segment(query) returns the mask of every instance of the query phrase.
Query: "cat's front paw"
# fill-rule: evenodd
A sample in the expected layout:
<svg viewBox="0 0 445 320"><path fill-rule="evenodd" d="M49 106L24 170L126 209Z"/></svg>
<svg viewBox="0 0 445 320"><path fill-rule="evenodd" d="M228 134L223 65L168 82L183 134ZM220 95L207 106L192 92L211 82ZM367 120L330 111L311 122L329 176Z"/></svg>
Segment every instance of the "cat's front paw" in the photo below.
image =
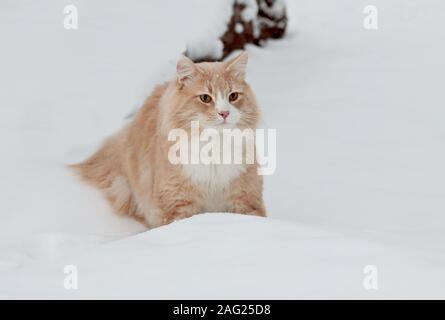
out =
<svg viewBox="0 0 445 320"><path fill-rule="evenodd" d="M180 212L177 212L163 213L159 210L156 210L156 212L152 214L148 217L146 217L146 222L150 229L170 224L170 223L191 217L194 214L188 213L188 214Z"/></svg>
<svg viewBox="0 0 445 320"><path fill-rule="evenodd" d="M242 214L256 216L262 217L266 217L266 213L265 210L255 210L253 211L243 212L239 212Z"/></svg>

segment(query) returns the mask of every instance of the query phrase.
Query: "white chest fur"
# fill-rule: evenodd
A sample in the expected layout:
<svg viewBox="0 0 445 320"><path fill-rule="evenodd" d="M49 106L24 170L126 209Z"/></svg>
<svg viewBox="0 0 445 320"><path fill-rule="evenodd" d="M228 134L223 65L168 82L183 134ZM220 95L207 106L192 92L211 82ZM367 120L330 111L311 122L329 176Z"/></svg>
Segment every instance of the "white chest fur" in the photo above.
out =
<svg viewBox="0 0 445 320"><path fill-rule="evenodd" d="M245 165L239 164L189 164L183 166L184 172L198 188L200 190L203 197L205 210L210 212L227 211L225 198L227 189L231 181L240 175L245 169Z"/></svg>
<svg viewBox="0 0 445 320"><path fill-rule="evenodd" d="M212 188L222 188L228 185L230 182L232 180L241 174L245 170L245 166L242 164L188 164L182 166L186 175L190 177L193 183L200 184L204 184Z"/></svg>
<svg viewBox="0 0 445 320"><path fill-rule="evenodd" d="M191 161L187 164L183 164L183 173L190 178L193 184L197 186L203 196L204 202L205 210L213 212L218 211L227 211L225 197L231 182L246 170L246 165L242 161L237 163L230 162L226 163L223 160L223 154L227 152L221 140L221 136L215 136L207 142L199 142L196 144L197 148L189 148L190 159L194 158L199 160L195 162ZM204 161L201 153L206 146L214 147L216 143L218 147L212 148L212 155L214 150L217 161ZM230 144L226 147L230 148ZM196 140L191 143L196 143Z"/></svg>

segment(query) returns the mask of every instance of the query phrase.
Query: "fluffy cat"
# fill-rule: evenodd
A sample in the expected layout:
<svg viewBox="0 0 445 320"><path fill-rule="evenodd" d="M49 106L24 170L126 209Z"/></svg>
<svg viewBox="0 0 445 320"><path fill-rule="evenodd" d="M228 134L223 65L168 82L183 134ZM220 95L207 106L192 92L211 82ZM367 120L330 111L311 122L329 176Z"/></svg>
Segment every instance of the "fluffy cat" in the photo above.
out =
<svg viewBox="0 0 445 320"><path fill-rule="evenodd" d="M250 164L172 164L168 158L169 149L174 142L168 140L170 129L181 128L190 133L192 121L199 121L201 129L212 128L220 131L224 128L255 129L259 121L260 113L254 94L245 80L247 53L243 52L235 58L226 62L194 63L184 56L177 62L177 74L175 79L156 87L135 116L131 123L106 140L100 149L87 160L73 166L86 181L103 190L107 198L117 212L135 217L145 222L149 228L156 227L203 212L229 212L261 216L266 215L262 197L263 181L261 176L257 174L257 162Z"/></svg>

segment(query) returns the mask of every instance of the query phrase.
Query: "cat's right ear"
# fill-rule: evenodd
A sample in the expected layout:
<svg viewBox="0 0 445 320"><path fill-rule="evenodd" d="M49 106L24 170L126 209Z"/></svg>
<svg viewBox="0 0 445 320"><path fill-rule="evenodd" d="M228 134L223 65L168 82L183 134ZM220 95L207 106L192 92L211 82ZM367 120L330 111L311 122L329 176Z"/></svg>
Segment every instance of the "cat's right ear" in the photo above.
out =
<svg viewBox="0 0 445 320"><path fill-rule="evenodd" d="M193 78L196 72L196 68L194 62L188 58L184 56L182 56L180 60L178 62L176 67L178 83L182 85L183 85L188 81Z"/></svg>

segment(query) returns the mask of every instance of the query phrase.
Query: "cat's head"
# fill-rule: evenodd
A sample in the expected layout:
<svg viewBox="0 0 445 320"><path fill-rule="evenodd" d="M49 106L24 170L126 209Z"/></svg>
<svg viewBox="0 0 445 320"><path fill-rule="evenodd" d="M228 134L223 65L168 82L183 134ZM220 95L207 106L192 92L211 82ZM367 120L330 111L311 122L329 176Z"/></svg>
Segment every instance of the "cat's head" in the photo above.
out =
<svg viewBox="0 0 445 320"><path fill-rule="evenodd" d="M198 120L202 128L214 128L218 129L229 128L256 128L260 114L253 92L245 80L245 76L248 57L245 51L233 59L223 62L209 62L195 63L183 56L177 63L177 94L180 99L174 113L175 120L185 126L189 122Z"/></svg>

